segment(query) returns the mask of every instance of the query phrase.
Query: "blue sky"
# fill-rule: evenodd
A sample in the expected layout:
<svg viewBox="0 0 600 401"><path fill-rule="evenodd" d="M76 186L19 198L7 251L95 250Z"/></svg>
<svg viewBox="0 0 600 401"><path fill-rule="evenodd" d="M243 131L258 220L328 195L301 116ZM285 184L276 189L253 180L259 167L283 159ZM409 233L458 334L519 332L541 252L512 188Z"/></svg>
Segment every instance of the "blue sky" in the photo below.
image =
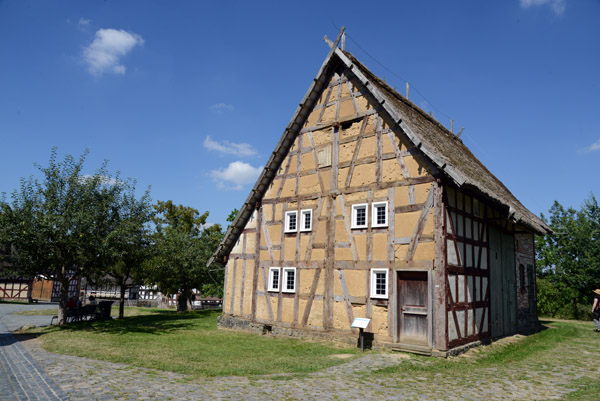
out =
<svg viewBox="0 0 600 401"><path fill-rule="evenodd" d="M347 26L346 49L403 94L408 79L411 99L449 128L451 117L456 131L465 128L461 137L479 159L534 213L547 212L554 200L578 208L591 192L600 197L600 129L597 124L600 111L600 0L521 0L490 2L474 1L304 2L96 1L0 1L0 192L10 192L19 186L19 179L36 173L34 162L46 164L52 147L57 145L61 158L65 153L80 155L87 147L91 151L86 164L90 172L108 158L110 170L137 179L140 190L150 185L153 200L170 200L211 213L209 221L222 224L231 210L240 207L328 52L323 36L336 37L340 26Z"/></svg>

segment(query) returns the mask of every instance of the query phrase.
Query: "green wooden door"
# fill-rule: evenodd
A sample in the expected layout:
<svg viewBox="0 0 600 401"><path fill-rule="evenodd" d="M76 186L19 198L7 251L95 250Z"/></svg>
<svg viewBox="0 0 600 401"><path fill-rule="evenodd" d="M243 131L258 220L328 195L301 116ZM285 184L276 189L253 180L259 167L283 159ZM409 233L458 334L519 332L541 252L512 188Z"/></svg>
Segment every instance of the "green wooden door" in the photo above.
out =
<svg viewBox="0 0 600 401"><path fill-rule="evenodd" d="M516 299L516 281L515 258L514 239L513 235L501 233L497 228L489 227L490 265L490 308L492 337L504 336L515 332L517 316Z"/></svg>
<svg viewBox="0 0 600 401"><path fill-rule="evenodd" d="M491 333L492 337L502 336L504 333L504 318L503 295L502 258L502 236L499 230L489 225L489 258L490 280L490 313Z"/></svg>
<svg viewBox="0 0 600 401"><path fill-rule="evenodd" d="M502 234L502 265L503 287L503 305L504 309L503 313L504 317L504 335L506 335L514 333L516 328L516 320L517 316L516 311L516 272L515 261L514 238L513 234Z"/></svg>

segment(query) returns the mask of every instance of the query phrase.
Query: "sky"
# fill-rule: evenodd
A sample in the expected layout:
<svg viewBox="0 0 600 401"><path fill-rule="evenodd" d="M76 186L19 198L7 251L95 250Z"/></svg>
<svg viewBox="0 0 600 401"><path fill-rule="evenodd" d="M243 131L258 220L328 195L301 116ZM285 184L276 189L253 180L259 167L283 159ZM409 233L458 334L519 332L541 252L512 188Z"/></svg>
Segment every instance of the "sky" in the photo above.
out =
<svg viewBox="0 0 600 401"><path fill-rule="evenodd" d="M19 186L21 177L40 176L34 164L47 165L53 147L57 147L60 160L67 154L78 156L89 148L85 171L92 173L107 159L109 170L136 180L140 193L149 186L153 201L168 200L211 213L208 222L224 224L231 210L240 208L329 51L323 36L335 39L342 25L347 28L346 49L402 94L410 81L410 99L449 128L452 118L455 132L464 127L461 140L534 214L547 213L555 200L578 209L591 193L600 196L600 95L600 0L420 1L268 2L256 1L54 1L0 0L0 192L10 193Z"/></svg>

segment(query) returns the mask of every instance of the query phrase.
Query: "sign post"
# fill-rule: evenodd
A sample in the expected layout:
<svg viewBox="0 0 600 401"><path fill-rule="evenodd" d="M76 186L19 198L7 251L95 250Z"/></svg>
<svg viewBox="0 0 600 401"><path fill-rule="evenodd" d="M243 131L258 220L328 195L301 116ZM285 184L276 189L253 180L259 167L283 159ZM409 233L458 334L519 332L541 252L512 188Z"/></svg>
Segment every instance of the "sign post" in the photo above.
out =
<svg viewBox="0 0 600 401"><path fill-rule="evenodd" d="M363 318L355 318L351 325L351 328L359 328L360 334L359 340L360 342L361 352L364 352L364 329L367 328L370 323L371 319Z"/></svg>

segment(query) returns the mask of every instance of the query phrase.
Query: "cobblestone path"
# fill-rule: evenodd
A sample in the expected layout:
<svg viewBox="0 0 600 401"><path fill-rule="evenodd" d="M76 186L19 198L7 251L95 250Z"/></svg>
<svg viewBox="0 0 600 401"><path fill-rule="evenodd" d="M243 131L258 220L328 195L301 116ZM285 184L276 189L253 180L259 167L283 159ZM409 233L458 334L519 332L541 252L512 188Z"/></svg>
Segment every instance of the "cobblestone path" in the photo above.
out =
<svg viewBox="0 0 600 401"><path fill-rule="evenodd" d="M373 370L394 365L413 358L405 354L397 353L369 354L341 365L308 375L276 375L256 378L234 377L208 378L192 378L185 375L132 367L125 365L49 353L40 349L34 341L26 341L24 345L55 381L74 400L292 400L515 400L542 400L559 399L575 389L572 384L577 379L597 380L600 373L600 368L596 368L600 355L597 347L575 343L567 346L574 349L556 353L556 362L549 365L540 364L538 360L514 364L514 369L492 368L452 375L444 372L424 374L412 373L405 376L372 374Z"/></svg>
<svg viewBox="0 0 600 401"><path fill-rule="evenodd" d="M9 331L8 327L0 320L0 401L35 400L68 400L69 398L65 393L48 375L15 338Z"/></svg>
<svg viewBox="0 0 600 401"><path fill-rule="evenodd" d="M43 366L46 373L72 400L298 400L527 400L541 400L560 399L570 392L576 390L576 382L598 380L600 373L598 362L600 358L600 335L597 344L593 344L574 341L568 344L562 344L550 354L545 352L544 357L471 371L413 371L409 373L388 375L372 373L374 370L403 363L429 364L434 359L420 359L400 353L370 353L335 367L308 375L277 375L254 377L193 378L189 376L72 356L49 353L40 348L36 340L22 341L22 346L39 366Z"/></svg>

